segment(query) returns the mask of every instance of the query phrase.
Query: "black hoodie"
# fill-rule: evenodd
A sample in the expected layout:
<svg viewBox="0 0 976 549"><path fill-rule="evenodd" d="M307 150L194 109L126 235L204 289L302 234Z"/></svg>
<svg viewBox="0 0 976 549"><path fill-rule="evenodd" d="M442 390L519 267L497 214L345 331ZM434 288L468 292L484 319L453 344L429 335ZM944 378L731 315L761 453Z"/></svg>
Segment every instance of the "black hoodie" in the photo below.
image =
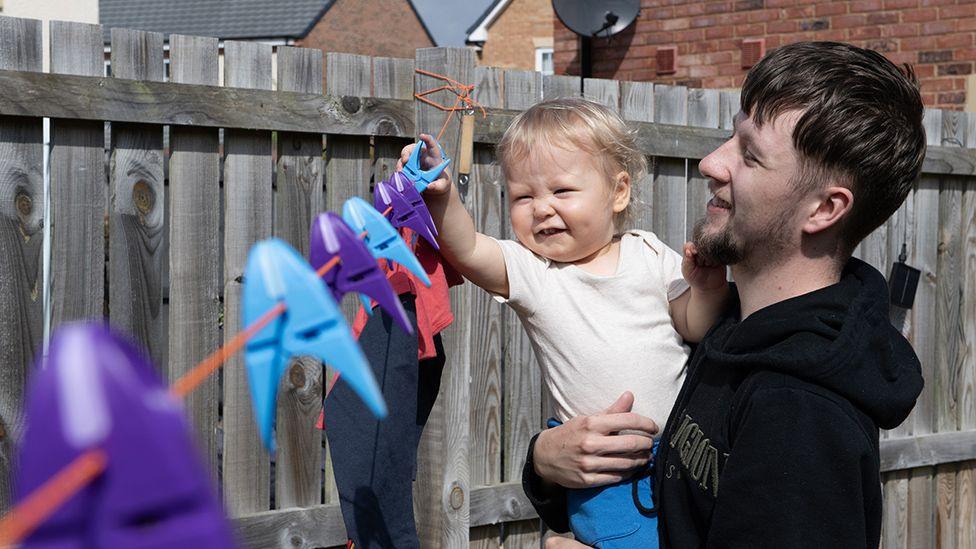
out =
<svg viewBox="0 0 976 549"><path fill-rule="evenodd" d="M739 303L735 300L690 357L687 377L663 433L656 463L655 493L662 547L878 547L880 535L882 506L879 464L878 428L892 429L906 418L922 388L919 362L910 345L889 323L887 288L881 273L859 260L851 259L838 284L768 306L739 322ZM543 494L531 468L531 447L523 481L530 498L553 528L562 528L561 494Z"/></svg>

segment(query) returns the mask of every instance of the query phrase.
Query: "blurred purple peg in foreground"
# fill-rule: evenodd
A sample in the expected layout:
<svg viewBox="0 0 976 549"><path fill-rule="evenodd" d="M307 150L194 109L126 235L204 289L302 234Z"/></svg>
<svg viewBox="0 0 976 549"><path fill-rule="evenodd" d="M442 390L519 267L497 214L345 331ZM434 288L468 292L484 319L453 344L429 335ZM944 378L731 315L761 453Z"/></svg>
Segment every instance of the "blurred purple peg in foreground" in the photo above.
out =
<svg viewBox="0 0 976 549"><path fill-rule="evenodd" d="M62 327L52 339L46 368L36 368L30 383L26 406L27 425L19 457L20 468L16 476L17 498L22 500L82 453L100 447L107 456L107 467L98 478L71 498L24 541L24 548L85 548L120 547L137 548L202 547L229 548L235 546L228 524L215 497L211 479L201 465L179 402L164 387L147 358L131 344L99 324L72 324Z"/></svg>

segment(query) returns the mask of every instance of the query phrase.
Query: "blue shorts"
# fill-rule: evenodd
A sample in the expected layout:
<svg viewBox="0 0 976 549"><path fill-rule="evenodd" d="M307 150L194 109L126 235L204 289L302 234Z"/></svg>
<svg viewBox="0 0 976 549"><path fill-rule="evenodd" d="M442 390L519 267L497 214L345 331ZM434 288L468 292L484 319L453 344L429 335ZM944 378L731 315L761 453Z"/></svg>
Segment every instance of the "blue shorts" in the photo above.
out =
<svg viewBox="0 0 976 549"><path fill-rule="evenodd" d="M599 549L628 549L632 548L655 549L659 547L657 524L657 515L653 502L653 459L646 469L634 477L611 485L592 488L567 490L567 511L571 529L577 541ZM657 454L657 441L653 448L653 455Z"/></svg>

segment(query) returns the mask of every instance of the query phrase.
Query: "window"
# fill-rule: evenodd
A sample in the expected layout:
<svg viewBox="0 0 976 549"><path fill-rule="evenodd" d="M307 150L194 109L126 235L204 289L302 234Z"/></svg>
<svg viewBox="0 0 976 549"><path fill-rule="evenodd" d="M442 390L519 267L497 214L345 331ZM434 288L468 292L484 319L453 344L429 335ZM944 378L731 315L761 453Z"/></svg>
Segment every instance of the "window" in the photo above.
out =
<svg viewBox="0 0 976 549"><path fill-rule="evenodd" d="M536 48L535 53L535 70L543 73L544 74L554 74L553 61L553 48L548 47L546 48Z"/></svg>

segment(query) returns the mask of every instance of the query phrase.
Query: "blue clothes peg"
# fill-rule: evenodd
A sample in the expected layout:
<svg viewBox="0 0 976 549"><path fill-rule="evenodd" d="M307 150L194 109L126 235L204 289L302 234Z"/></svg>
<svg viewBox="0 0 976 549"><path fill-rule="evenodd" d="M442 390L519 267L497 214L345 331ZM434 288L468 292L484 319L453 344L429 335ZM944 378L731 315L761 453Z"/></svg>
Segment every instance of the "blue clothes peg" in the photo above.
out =
<svg viewBox="0 0 976 549"><path fill-rule="evenodd" d="M403 167L402 171L413 181L418 192L423 192L431 182L437 179L451 161L444 153L444 148L438 143L438 147L441 151L441 158L442 162L438 165L428 170L422 170L420 163L420 154L427 147L423 141L419 141L417 145L413 150L407 162Z"/></svg>
<svg viewBox="0 0 976 549"><path fill-rule="evenodd" d="M272 434L275 417L278 385L292 355L311 355L336 368L375 415L382 419L387 413L386 406L371 369L350 331L340 310L323 283L305 260L292 248L281 239L269 239L256 244L250 251L244 279L243 300L243 324L247 327L283 300L287 310L258 332L247 344L245 358L257 427L268 451L276 449Z"/></svg>
<svg viewBox="0 0 976 549"><path fill-rule="evenodd" d="M366 201L358 197L352 197L343 204L343 220L358 233L366 231L366 243L374 257L383 258L394 261L402 265L418 278L425 286L430 287L430 280L419 261L413 254L396 230L384 216Z"/></svg>

